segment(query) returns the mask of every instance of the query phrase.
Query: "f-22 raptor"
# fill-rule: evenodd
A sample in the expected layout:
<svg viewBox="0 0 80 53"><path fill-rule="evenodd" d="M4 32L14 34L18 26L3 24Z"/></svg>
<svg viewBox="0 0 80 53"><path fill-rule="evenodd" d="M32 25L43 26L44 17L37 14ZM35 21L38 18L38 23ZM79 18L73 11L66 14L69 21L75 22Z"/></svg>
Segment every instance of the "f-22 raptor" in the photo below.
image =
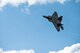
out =
<svg viewBox="0 0 80 53"><path fill-rule="evenodd" d="M60 27L63 31L64 29L62 22L61 24L62 18L63 16L58 17L58 15L56 11L55 11L52 16L42 16L47 19L48 19L48 21L52 22L55 27L59 33L60 29Z"/></svg>

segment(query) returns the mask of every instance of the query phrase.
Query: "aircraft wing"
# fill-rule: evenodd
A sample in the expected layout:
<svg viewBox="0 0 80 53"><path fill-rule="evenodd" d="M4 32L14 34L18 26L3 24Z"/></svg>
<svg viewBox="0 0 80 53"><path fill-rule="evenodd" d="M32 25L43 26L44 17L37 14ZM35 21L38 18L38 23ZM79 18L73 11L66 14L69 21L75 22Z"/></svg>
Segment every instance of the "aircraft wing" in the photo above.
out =
<svg viewBox="0 0 80 53"><path fill-rule="evenodd" d="M54 12L52 16L53 17L59 18L58 17L58 16L57 12Z"/></svg>
<svg viewBox="0 0 80 53"><path fill-rule="evenodd" d="M59 30L60 32L60 26L57 25L57 23L53 23L53 24L58 32Z"/></svg>
<svg viewBox="0 0 80 53"><path fill-rule="evenodd" d="M64 16L61 16L57 19L61 22L62 21L62 17Z"/></svg>

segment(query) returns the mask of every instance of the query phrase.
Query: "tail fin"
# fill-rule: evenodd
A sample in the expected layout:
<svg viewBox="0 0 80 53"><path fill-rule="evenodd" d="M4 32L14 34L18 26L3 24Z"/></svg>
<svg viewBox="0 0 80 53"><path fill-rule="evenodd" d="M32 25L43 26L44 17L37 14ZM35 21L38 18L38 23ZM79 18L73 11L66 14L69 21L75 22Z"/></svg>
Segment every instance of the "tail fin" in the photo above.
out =
<svg viewBox="0 0 80 53"><path fill-rule="evenodd" d="M64 30L63 24L59 23L57 25L61 27L62 30Z"/></svg>
<svg viewBox="0 0 80 53"><path fill-rule="evenodd" d="M62 23L61 28L63 31L64 29L63 24Z"/></svg>

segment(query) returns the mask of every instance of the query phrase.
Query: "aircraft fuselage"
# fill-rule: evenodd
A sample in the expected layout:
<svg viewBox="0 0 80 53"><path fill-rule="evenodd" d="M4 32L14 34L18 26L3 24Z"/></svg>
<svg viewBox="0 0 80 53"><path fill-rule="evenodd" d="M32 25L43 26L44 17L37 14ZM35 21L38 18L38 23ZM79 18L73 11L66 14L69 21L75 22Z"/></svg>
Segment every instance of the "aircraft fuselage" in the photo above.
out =
<svg viewBox="0 0 80 53"><path fill-rule="evenodd" d="M58 31L60 31L60 26L62 30L64 29L62 25L64 24L61 24L62 18L63 16L58 17L58 16L57 12L53 12L55 13L51 16L42 16L47 19L48 19L49 22L52 22L57 30Z"/></svg>

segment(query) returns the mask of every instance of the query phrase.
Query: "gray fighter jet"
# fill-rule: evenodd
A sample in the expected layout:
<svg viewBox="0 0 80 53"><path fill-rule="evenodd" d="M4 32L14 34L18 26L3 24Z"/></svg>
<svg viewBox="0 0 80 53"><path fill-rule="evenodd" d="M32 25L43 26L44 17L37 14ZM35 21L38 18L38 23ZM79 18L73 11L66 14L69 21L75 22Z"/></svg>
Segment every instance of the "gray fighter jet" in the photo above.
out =
<svg viewBox="0 0 80 53"><path fill-rule="evenodd" d="M47 19L49 19L47 20L53 23L53 24L57 30L58 31L60 31L60 27L63 31L64 29L63 24L61 24L62 18L63 16L58 17L58 16L57 12L54 12L52 16L42 16Z"/></svg>

